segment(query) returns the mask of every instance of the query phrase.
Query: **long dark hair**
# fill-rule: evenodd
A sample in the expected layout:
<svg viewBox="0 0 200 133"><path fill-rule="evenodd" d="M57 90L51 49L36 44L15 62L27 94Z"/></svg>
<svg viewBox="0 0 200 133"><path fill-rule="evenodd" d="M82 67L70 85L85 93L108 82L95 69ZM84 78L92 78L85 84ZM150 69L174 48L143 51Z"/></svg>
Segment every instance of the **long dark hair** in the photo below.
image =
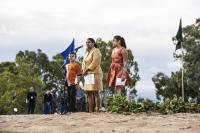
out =
<svg viewBox="0 0 200 133"><path fill-rule="evenodd" d="M122 37L118 35L115 35L114 38L118 41L120 41L120 45L125 48L126 48L126 46L125 39Z"/></svg>
<svg viewBox="0 0 200 133"><path fill-rule="evenodd" d="M97 48L97 44L96 44L94 39L92 38L87 38L87 40L92 41L90 42L94 43L94 47Z"/></svg>

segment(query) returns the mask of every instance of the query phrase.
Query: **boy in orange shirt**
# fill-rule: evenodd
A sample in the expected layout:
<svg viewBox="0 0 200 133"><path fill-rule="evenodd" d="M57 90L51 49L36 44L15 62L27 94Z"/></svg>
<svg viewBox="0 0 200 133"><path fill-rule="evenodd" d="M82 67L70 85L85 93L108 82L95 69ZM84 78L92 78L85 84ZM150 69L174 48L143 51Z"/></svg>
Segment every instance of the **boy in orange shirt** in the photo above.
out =
<svg viewBox="0 0 200 133"><path fill-rule="evenodd" d="M68 84L68 90L67 88L68 93L69 109L70 112L75 112L76 110L75 106L76 104L76 88L79 87L80 78L81 74L81 67L76 61L76 54L75 52L71 52L69 56L70 63L66 65L66 76Z"/></svg>

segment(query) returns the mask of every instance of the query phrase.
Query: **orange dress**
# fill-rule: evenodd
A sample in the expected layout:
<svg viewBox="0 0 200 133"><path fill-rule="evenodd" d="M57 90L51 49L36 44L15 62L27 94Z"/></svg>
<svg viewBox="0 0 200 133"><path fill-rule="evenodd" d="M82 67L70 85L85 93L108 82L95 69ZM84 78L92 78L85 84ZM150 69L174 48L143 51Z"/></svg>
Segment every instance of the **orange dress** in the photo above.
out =
<svg viewBox="0 0 200 133"><path fill-rule="evenodd" d="M116 83L116 79L118 78L122 78L122 76L125 76L126 80L125 86L128 85L132 84L131 83L131 80L128 73L127 72L123 72L124 64L125 60L127 63L127 53L126 49L122 47L118 51L117 49L117 53L114 49L112 52L111 59L112 57L112 62L109 69L108 74L108 75L107 79L109 88L119 87L123 88L124 86L117 86Z"/></svg>

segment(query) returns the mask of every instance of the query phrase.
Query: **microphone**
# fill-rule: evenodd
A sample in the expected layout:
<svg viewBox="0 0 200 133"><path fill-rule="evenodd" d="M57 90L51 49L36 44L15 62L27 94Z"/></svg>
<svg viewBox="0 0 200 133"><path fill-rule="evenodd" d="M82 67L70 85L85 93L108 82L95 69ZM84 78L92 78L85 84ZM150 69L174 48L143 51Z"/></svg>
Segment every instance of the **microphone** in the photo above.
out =
<svg viewBox="0 0 200 133"><path fill-rule="evenodd" d="M64 64L65 66L65 61L61 67L63 70L65 68Z"/></svg>
<svg viewBox="0 0 200 133"><path fill-rule="evenodd" d="M78 47L73 50L77 53L78 50L84 46L82 45Z"/></svg>

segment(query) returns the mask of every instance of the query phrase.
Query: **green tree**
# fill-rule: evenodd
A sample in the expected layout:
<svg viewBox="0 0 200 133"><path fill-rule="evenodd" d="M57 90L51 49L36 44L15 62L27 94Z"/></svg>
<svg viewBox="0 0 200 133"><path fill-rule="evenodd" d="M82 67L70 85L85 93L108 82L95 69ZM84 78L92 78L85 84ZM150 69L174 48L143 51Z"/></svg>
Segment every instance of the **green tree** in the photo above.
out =
<svg viewBox="0 0 200 133"><path fill-rule="evenodd" d="M184 52L183 56L184 76L185 99L187 100L191 98L195 100L196 98L199 103L200 101L200 51L200 22L198 18L196 22L197 23L190 25L189 25L183 28L184 40L183 46ZM180 70L176 72L172 72L171 76L169 77L163 74L159 73L155 75L152 79L154 83L157 90L156 91L157 98L159 99L159 95L165 98L172 98L173 95L181 96L181 70L182 72L181 68ZM175 54L175 56L174 56L176 60L180 60L182 55L179 55Z"/></svg>
<svg viewBox="0 0 200 133"><path fill-rule="evenodd" d="M63 57L59 54L56 54L51 61L47 58L49 57L39 49L36 51L38 52L25 50L26 51L19 51L16 55L15 62L4 62L0 63L0 114L14 114L13 109L14 107L18 108L19 112L17 113L26 113L27 106L25 102L26 96L30 88L32 85L37 93L36 108L36 113L41 113L42 105L42 101L44 93L47 90L56 89L61 92L62 92L64 88L65 76L65 70L61 66L63 65L64 61ZM102 54L102 67L104 74L103 85L104 83L104 88L108 90L106 78L106 74L108 71L111 61L112 44L109 40L108 44L100 39L97 39L97 43ZM128 49L128 71L130 72L131 76L135 81L139 80L138 70L138 66L130 49ZM81 58L77 61L81 64L83 57L79 57ZM132 92L134 96L136 93L135 88Z"/></svg>
<svg viewBox="0 0 200 133"><path fill-rule="evenodd" d="M18 108L19 112L17 113L26 113L26 110L27 106L25 102L26 96L28 92L30 87L33 86L38 95L37 97L36 104L36 113L41 113L43 92L44 84L42 80L41 79L41 71L38 66L38 58L37 54L33 51L28 51L26 50L25 52L19 51L19 52L16 56L16 60L14 63L10 62L4 62L0 64L0 71L1 69L0 76L0 93L1 91L0 98L0 113L3 114L10 114L14 113L13 110L14 107Z"/></svg>
<svg viewBox="0 0 200 133"><path fill-rule="evenodd" d="M185 93L187 98L188 97L195 98L200 102L200 63L200 27L200 23L199 19L197 19L195 24L189 25L184 28L184 44L183 42L184 54L183 58L184 60L184 65L185 75L184 82L186 82L186 88Z"/></svg>
<svg viewBox="0 0 200 133"><path fill-rule="evenodd" d="M157 74L154 77L153 75L152 81L153 81L156 88L156 96L159 101L161 99L161 95L164 99L166 98L173 99L174 95L176 95L180 97L181 95L181 71L177 71L177 72L174 73L174 72L171 73L171 77L169 77L163 73L161 72Z"/></svg>
<svg viewBox="0 0 200 133"><path fill-rule="evenodd" d="M13 113L13 109L14 107L18 108L20 114L21 113L26 113L26 108L27 106L25 102L26 96L26 95L28 92L30 87L33 86L38 94L37 100L36 103L36 112L41 112L41 103L42 95L41 89L43 85L41 80L39 76L33 72L34 70L32 65L25 63L20 64L22 65L17 66L18 75L12 73L8 71L5 71L0 74L0 87L2 94L1 92L0 103L0 113L3 114L11 114ZM15 96L16 94L16 98L12 98Z"/></svg>

